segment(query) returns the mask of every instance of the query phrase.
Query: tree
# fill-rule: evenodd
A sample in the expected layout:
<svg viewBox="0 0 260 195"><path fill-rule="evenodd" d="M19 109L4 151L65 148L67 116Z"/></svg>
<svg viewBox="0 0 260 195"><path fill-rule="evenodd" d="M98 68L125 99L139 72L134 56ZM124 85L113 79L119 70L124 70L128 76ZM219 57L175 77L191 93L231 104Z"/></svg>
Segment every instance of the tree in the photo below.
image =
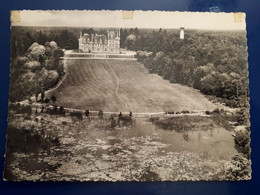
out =
<svg viewBox="0 0 260 195"><path fill-rule="evenodd" d="M53 94L50 99L53 103L55 103L57 99L56 98Z"/></svg>
<svg viewBox="0 0 260 195"><path fill-rule="evenodd" d="M100 109L98 113L99 119L103 119L103 115L104 115L103 111Z"/></svg>
<svg viewBox="0 0 260 195"><path fill-rule="evenodd" d="M36 79L35 80L36 85L35 86L35 93L37 97L40 92L41 94L41 99L43 102L45 94L44 96L46 90L53 86L54 86L57 81L58 77L58 75L57 71L53 70L51 70L49 71L44 68L42 70L37 73L37 75L35 75Z"/></svg>
<svg viewBox="0 0 260 195"><path fill-rule="evenodd" d="M35 72L41 68L41 63L39 61L33 60L35 61L30 61L26 63L25 62L25 67L29 69L31 72Z"/></svg>
<svg viewBox="0 0 260 195"><path fill-rule="evenodd" d="M58 49L58 46L56 42L52 41L49 43L49 45L50 47L55 50Z"/></svg>
<svg viewBox="0 0 260 195"><path fill-rule="evenodd" d="M33 47L31 51L30 52L32 59L40 61L40 60L42 61L44 60L41 60L41 56L42 58L45 53L45 47L42 45L38 45L34 47Z"/></svg>
<svg viewBox="0 0 260 195"><path fill-rule="evenodd" d="M36 42L34 42L28 49L29 53L30 52L36 47L40 45Z"/></svg>
<svg viewBox="0 0 260 195"><path fill-rule="evenodd" d="M76 36L72 33L67 30L63 30L59 36L58 39L58 44L61 48L68 49L78 49L78 40Z"/></svg>
<svg viewBox="0 0 260 195"><path fill-rule="evenodd" d="M127 36L126 40L125 45L128 50L134 50L135 40L136 42L136 36L133 34L131 34Z"/></svg>
<svg viewBox="0 0 260 195"><path fill-rule="evenodd" d="M89 117L90 112L88 111L90 110L86 110L85 112L85 116L88 117Z"/></svg>

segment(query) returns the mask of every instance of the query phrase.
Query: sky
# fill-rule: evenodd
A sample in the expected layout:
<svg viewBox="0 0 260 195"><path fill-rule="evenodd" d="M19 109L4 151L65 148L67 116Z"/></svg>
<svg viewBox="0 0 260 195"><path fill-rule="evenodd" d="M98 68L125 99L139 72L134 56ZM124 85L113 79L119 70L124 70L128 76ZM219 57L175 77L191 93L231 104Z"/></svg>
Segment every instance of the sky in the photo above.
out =
<svg viewBox="0 0 260 195"><path fill-rule="evenodd" d="M229 30L245 30L246 26L245 21L245 13L240 17L241 21L235 22L234 13L191 12L175 12L153 11L134 11L132 19L123 19L123 11L64 11L66 10L59 11L55 10L49 11L34 11L24 10L20 12L20 22L12 22L12 26L57 26L80 27L89 27L132 28L154 28L173 29L177 29L183 26L187 29Z"/></svg>

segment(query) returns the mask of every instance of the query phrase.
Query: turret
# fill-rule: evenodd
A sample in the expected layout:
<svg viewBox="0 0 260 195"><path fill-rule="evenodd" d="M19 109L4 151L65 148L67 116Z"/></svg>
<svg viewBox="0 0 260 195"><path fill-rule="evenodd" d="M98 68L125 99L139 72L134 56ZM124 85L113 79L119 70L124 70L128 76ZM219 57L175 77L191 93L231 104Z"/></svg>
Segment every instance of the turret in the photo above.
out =
<svg viewBox="0 0 260 195"><path fill-rule="evenodd" d="M182 25L180 28L180 39L184 39L184 29L185 29Z"/></svg>

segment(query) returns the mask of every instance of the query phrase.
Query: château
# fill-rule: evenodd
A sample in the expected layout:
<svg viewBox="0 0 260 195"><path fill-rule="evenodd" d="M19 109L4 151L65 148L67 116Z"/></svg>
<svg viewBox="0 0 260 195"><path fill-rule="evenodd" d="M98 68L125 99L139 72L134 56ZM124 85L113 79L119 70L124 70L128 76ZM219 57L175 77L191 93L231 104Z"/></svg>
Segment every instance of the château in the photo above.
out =
<svg viewBox="0 0 260 195"><path fill-rule="evenodd" d="M79 44L79 50L82 50L83 52L87 52L110 53L120 53L120 30L118 29L108 29L106 34L92 34L84 33L82 36L82 32L81 30L80 36L78 40Z"/></svg>

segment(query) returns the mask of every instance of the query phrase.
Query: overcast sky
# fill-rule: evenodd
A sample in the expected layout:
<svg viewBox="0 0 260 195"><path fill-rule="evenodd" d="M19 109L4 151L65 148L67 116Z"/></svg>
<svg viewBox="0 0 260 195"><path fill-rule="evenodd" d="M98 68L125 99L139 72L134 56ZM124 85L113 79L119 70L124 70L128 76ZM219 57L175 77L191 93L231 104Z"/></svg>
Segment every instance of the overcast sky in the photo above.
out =
<svg viewBox="0 0 260 195"><path fill-rule="evenodd" d="M185 12L173 12L151 11L134 11L132 19L123 19L122 11L20 11L20 17L21 21L12 23L12 25L19 26L71 26L78 27L116 27L135 28L133 27L142 28L156 28L173 29L180 28L180 26L184 26L187 29L202 29L235 30L244 30L246 26L245 23L245 14L242 15L242 22L234 22L234 13L219 13Z"/></svg>

